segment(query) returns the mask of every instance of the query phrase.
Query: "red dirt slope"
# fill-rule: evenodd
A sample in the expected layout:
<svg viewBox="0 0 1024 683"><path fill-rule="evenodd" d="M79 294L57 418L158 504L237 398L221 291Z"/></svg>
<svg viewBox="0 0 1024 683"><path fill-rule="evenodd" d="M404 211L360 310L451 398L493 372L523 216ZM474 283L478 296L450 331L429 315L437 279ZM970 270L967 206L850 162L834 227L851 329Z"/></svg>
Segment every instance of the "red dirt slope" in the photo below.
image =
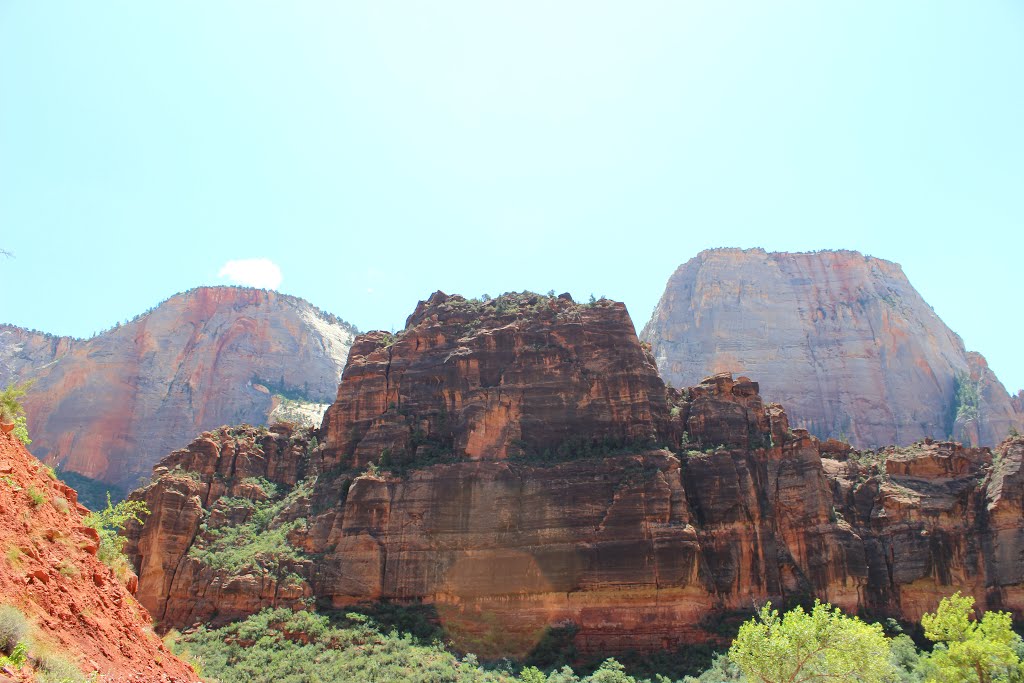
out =
<svg viewBox="0 0 1024 683"><path fill-rule="evenodd" d="M151 617L107 567L96 558L97 532L83 525L84 508L78 504L76 491L50 477L40 462L13 436L0 433L0 604L10 604L21 610L36 627L35 639L76 664L86 673L99 670L103 683L154 682L191 682L199 680L190 667L171 653L150 628Z"/></svg>

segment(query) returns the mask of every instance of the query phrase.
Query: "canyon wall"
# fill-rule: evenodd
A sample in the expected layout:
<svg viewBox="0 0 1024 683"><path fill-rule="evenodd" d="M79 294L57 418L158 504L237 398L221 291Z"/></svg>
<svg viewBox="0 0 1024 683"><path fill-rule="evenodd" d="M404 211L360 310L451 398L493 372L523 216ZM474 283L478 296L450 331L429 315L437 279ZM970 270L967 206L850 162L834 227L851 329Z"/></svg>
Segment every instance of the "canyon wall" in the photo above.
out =
<svg viewBox="0 0 1024 683"><path fill-rule="evenodd" d="M758 378L767 399L784 403L793 421L820 437L841 437L860 447L910 443L925 438L953 438L968 444L994 446L1013 429L1024 431L1024 411L1012 399L979 354L966 352L961 338L948 328L915 290L897 264L846 250L808 253L770 253L760 249L717 249L702 252L676 270L641 337L652 344L662 378L681 387L718 372L731 372ZM967 386L957 399L960 383Z"/></svg>
<svg viewBox="0 0 1024 683"><path fill-rule="evenodd" d="M397 336L369 333L356 340L334 404L319 430L223 428L209 432L162 460L150 485L132 494L155 512L145 525L130 527L128 550L140 572L139 597L164 628L228 621L270 606L314 603L325 610L367 601L427 602L458 644L484 656L522 656L553 626L575 623L577 647L589 652L652 650L698 641L720 642L720 622L768 599L789 603L816 596L853 611L915 619L943 595L969 588L983 606L1021 611L1024 482L1019 475L1024 439L1010 439L995 453L940 441L865 453L791 427L782 406L763 402L756 381L720 373L682 391L662 386L621 305L605 301L582 307L567 299L524 294L481 303L438 293L422 304Z"/></svg>
<svg viewBox="0 0 1024 683"><path fill-rule="evenodd" d="M268 291L229 287L205 287L172 297L144 315L87 340L51 337L9 326L0 327L0 382L35 380L25 402L34 453L49 464L117 486L130 487L149 474L160 456L189 442L198 432L225 423L263 423L285 395L309 402L332 402L355 330L300 299Z"/></svg>

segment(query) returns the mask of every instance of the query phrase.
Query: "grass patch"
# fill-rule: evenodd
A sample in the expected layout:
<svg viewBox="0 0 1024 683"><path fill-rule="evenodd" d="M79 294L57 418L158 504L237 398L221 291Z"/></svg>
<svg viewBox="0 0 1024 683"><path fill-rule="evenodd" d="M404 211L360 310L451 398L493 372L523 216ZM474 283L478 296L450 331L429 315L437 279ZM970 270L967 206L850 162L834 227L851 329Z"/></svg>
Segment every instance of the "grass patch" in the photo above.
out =
<svg viewBox="0 0 1024 683"><path fill-rule="evenodd" d="M34 487L29 487L26 492L33 506L39 506L47 499L44 493Z"/></svg>

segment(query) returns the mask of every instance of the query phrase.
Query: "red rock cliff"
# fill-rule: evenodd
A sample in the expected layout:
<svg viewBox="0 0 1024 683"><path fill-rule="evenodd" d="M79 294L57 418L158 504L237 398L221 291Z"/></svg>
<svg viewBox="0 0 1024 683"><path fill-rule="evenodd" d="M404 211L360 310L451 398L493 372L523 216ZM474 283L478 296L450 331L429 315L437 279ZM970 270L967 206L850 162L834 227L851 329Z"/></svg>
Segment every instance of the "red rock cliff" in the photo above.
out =
<svg viewBox="0 0 1024 683"><path fill-rule="evenodd" d="M335 403L318 433L229 428L210 433L163 460L154 483L134 494L155 510L150 523L131 530L129 547L141 572L139 597L166 627L232 619L271 605L295 605L311 598L324 608L377 599L428 601L460 645L487 655L524 654L548 626L571 621L579 626L578 645L589 652L655 648L714 638L714 620L768 598L777 601L815 595L851 610L915 618L945 595L968 586L984 605L1021 611L1022 495L1020 438L1005 443L994 460L988 449L966 449L944 442L863 454L835 441L821 443L800 428L791 430L782 407L761 401L758 383L724 373L680 392L660 386L622 308L609 302L581 309L567 301L521 295L467 317L463 308L482 304L439 295L421 305L405 331L392 340L374 332L356 341ZM529 416L536 430L517 423ZM505 401L516 410L493 410Z"/></svg>
<svg viewBox="0 0 1024 683"><path fill-rule="evenodd" d="M486 303L438 293L419 305L397 337L382 333L363 335L353 347L334 403L328 411L324 423L329 455L359 467L387 452L394 458L414 458L430 450L457 453L473 459L504 459L510 455L556 449L570 439L624 443L655 440L657 422L668 416L663 388L652 359L637 340L624 305L605 300L586 306L575 304L566 294L559 298L528 294L504 296Z"/></svg>
<svg viewBox="0 0 1024 683"><path fill-rule="evenodd" d="M165 453L188 442L197 432L225 423L263 423L274 405L270 390L299 394L323 404L332 401L353 335L351 328L324 314L300 299L262 290L227 287L205 287L172 297L138 319L84 341L48 337L9 327L0 328L0 381L36 379L25 402L34 451L48 463L115 485L135 485Z"/></svg>
<svg viewBox="0 0 1024 683"><path fill-rule="evenodd" d="M758 378L767 398L784 404L795 422L822 438L844 436L860 447L910 443L928 437L940 439L952 436L969 444L996 445L1014 428L1024 431L1024 412L1015 410L1005 389L978 354L967 354L961 339L944 324L910 284L899 265L850 251L827 251L811 253L768 253L763 250L718 249L702 252L675 271L653 315L640 336L652 344L663 379L683 387L715 372L732 372ZM979 383L976 415L968 411L957 421L956 389L958 374Z"/></svg>

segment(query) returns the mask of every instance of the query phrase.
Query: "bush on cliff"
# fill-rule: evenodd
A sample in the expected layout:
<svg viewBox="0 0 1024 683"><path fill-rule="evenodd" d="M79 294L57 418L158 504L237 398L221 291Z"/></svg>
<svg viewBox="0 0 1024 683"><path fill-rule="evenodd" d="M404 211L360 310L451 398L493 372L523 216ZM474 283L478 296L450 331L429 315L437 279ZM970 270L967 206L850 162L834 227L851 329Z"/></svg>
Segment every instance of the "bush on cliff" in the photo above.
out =
<svg viewBox="0 0 1024 683"><path fill-rule="evenodd" d="M24 408L21 403L21 399L25 396L34 381L29 381L18 384L10 383L0 394L0 422L16 424L12 433L27 446L31 444L27 428Z"/></svg>
<svg viewBox="0 0 1024 683"><path fill-rule="evenodd" d="M132 570L131 564L123 551L127 539L118 533L124 530L129 520L143 524L142 516L150 514L144 501L128 500L113 505L108 492L106 508L89 513L84 519L84 523L98 531L100 543L96 557L113 569L119 580L124 581Z"/></svg>

